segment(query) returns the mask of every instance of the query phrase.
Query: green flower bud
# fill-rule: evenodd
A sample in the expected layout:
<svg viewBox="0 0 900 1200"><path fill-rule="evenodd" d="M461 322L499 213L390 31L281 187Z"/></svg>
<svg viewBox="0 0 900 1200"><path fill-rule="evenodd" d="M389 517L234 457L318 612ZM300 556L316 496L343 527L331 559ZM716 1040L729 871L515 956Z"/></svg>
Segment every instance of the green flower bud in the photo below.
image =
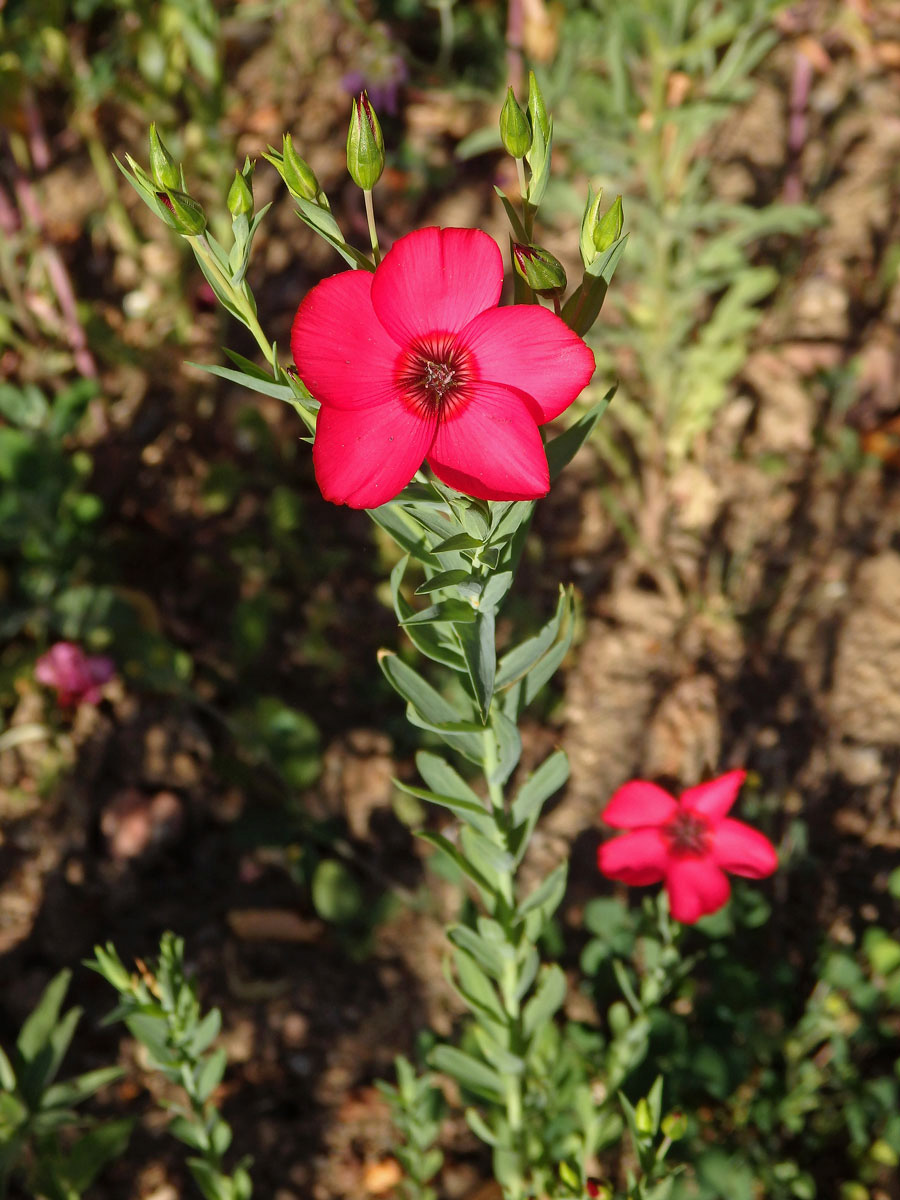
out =
<svg viewBox="0 0 900 1200"><path fill-rule="evenodd" d="M163 189L178 189L181 185L180 172L173 158L157 133L156 124L152 123L150 127L149 144L149 155L151 175L156 186Z"/></svg>
<svg viewBox="0 0 900 1200"><path fill-rule="evenodd" d="M385 160L383 136L378 118L370 104L366 93L362 92L354 101L347 141L347 160L348 170L355 183L365 191L371 191L383 172Z"/></svg>
<svg viewBox="0 0 900 1200"><path fill-rule="evenodd" d="M601 219L595 222L592 232L594 245L599 254L604 252L621 236L624 222L622 199L620 194Z"/></svg>
<svg viewBox="0 0 900 1200"><path fill-rule="evenodd" d="M635 1107L635 1125L639 1133L646 1136L650 1136L655 1132L653 1118L651 1112L650 1107L646 1098L640 1098Z"/></svg>
<svg viewBox="0 0 900 1200"><path fill-rule="evenodd" d="M683 1138L686 1134L688 1125L687 1118L684 1113L677 1111L673 1111L666 1116L662 1121L661 1128L663 1135L673 1142L677 1141Z"/></svg>
<svg viewBox="0 0 900 1200"><path fill-rule="evenodd" d="M546 296L558 295L565 289L567 281L565 270L560 262L546 250L536 246L514 243L513 248L513 258L516 271L538 295Z"/></svg>
<svg viewBox="0 0 900 1200"><path fill-rule="evenodd" d="M549 140L551 129L550 120L544 102L543 97L533 70L529 74L528 114L532 130L537 126L541 128L545 143Z"/></svg>
<svg viewBox="0 0 900 1200"><path fill-rule="evenodd" d="M532 135L528 119L516 100L512 87L509 87L504 105L501 111L499 124L502 143L507 152L515 158L523 158L531 147Z"/></svg>
<svg viewBox="0 0 900 1200"><path fill-rule="evenodd" d="M201 206L186 193L171 189L164 191L156 191L156 197L163 208L163 215L170 227L185 236L195 236L200 234L207 228L207 220Z"/></svg>
<svg viewBox="0 0 900 1200"><path fill-rule="evenodd" d="M236 218L241 215L248 216L253 213L253 197L250 182L252 175L252 167L246 176L237 169L227 197L227 205L232 217Z"/></svg>
<svg viewBox="0 0 900 1200"><path fill-rule="evenodd" d="M306 200L315 201L320 189L319 183L314 172L304 159L298 155L293 145L291 134L285 134L283 138L282 176L289 189L298 196Z"/></svg>

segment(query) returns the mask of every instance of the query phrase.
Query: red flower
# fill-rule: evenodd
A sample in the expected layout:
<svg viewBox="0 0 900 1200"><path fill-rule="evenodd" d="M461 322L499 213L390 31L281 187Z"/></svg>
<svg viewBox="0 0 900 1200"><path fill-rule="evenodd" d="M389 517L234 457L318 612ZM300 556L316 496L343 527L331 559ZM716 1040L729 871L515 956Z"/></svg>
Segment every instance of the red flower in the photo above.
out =
<svg viewBox="0 0 900 1200"><path fill-rule="evenodd" d="M615 793L601 815L608 825L631 831L599 847L598 865L603 874L631 885L644 885L663 881L668 892L673 918L689 924L722 907L729 899L730 887L724 871L752 878L763 878L777 869L776 851L767 838L746 824L726 817L747 775L744 770L736 770L684 792L678 801L658 786L642 780L628 782Z"/></svg>
<svg viewBox="0 0 900 1200"><path fill-rule="evenodd" d="M497 307L503 282L502 254L494 240L478 230L425 228L406 235L394 244L374 274L357 269L330 277L312 289L300 305L292 327L292 353L303 381L321 403L313 452L317 481L326 499L356 508L375 507L393 499L412 478L425 458L441 481L474 497L502 500L533 499L549 491L549 473L539 427L565 410L587 384L595 368L592 352L556 315L537 305Z"/></svg>
<svg viewBox="0 0 900 1200"><path fill-rule="evenodd" d="M115 670L113 661L105 656L87 656L78 644L62 641L54 644L35 664L35 676L38 681L56 689L58 703L64 707L78 706L82 703L97 703L101 695L101 687L112 678Z"/></svg>

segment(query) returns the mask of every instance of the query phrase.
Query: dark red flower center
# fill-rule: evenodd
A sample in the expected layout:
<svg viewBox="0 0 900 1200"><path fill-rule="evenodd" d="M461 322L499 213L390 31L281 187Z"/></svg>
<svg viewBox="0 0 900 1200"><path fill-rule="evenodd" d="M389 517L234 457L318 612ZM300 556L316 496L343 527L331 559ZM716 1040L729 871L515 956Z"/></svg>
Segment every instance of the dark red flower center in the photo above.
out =
<svg viewBox="0 0 900 1200"><path fill-rule="evenodd" d="M711 837L711 826L707 819L701 815L687 810L680 810L673 819L661 830L669 842L671 852L676 856L701 856L709 852Z"/></svg>
<svg viewBox="0 0 900 1200"><path fill-rule="evenodd" d="M405 401L423 417L439 417L447 415L469 398L469 386L472 380L471 354L451 334L434 334L411 343L402 353L397 364L396 381Z"/></svg>

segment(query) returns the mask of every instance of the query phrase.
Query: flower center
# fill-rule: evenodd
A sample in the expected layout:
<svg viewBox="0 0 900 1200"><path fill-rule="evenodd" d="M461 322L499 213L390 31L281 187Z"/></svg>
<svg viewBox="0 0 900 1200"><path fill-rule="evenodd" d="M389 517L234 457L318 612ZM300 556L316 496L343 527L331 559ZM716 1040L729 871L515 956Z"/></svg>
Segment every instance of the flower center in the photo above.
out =
<svg viewBox="0 0 900 1200"><path fill-rule="evenodd" d="M677 856L702 856L709 851L711 828L709 822L701 815L683 810L678 812L671 822L663 827L662 831L669 841L671 852Z"/></svg>
<svg viewBox="0 0 900 1200"><path fill-rule="evenodd" d="M469 397L469 385L472 379L471 355L451 334L434 334L411 343L398 358L395 380L405 402L423 417L440 417L448 415Z"/></svg>

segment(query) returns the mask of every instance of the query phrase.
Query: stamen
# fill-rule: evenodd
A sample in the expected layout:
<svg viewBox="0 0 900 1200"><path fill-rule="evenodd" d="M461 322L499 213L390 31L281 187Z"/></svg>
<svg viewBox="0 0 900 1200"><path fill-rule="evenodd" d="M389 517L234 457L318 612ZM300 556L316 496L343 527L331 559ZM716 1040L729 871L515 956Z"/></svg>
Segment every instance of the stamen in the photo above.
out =
<svg viewBox="0 0 900 1200"><path fill-rule="evenodd" d="M669 839L671 852L677 856L702 856L709 851L711 828L709 822L699 814L681 810L669 824L663 827L662 832Z"/></svg>
<svg viewBox="0 0 900 1200"><path fill-rule="evenodd" d="M467 400L471 374L469 353L458 344L454 336L449 334L434 334L411 344L398 361L396 381L404 399L424 417L444 417L462 401Z"/></svg>

